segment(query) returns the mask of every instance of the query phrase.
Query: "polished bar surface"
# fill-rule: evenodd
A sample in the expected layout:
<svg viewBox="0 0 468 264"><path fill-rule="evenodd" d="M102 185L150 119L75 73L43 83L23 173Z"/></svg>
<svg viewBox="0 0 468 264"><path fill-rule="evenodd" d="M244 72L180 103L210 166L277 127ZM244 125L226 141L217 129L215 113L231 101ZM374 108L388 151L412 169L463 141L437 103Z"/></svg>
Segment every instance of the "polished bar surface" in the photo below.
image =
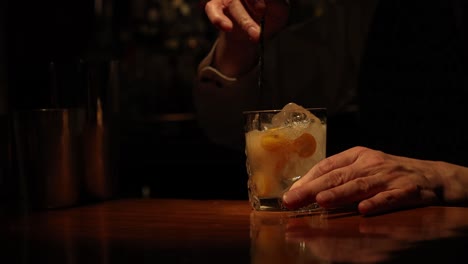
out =
<svg viewBox="0 0 468 264"><path fill-rule="evenodd" d="M365 217L350 209L329 211L318 211L305 213L261 212L252 211L248 201L221 200L149 199L121 199L71 208L0 215L0 262L5 263L256 263L409 263L425 261L442 261L446 263L468 263L468 207L428 207L399 211L371 217Z"/></svg>

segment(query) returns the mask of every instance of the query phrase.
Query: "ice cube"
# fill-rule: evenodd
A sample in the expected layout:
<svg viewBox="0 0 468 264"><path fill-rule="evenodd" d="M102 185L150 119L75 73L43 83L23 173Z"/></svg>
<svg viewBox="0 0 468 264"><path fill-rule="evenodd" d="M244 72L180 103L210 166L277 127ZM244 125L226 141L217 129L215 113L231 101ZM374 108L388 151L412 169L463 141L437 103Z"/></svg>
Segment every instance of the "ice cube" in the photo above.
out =
<svg viewBox="0 0 468 264"><path fill-rule="evenodd" d="M288 103L283 107L281 111L272 118L272 123L273 127L293 127L297 129L304 129L314 122L319 122L319 120L311 113L303 107L295 103Z"/></svg>
<svg viewBox="0 0 468 264"><path fill-rule="evenodd" d="M293 140L300 136L307 130L314 129L314 127L321 127L321 122L319 118L303 107L295 103L289 103L284 106L282 110L272 118L272 127L278 128L282 128L283 132L288 139Z"/></svg>

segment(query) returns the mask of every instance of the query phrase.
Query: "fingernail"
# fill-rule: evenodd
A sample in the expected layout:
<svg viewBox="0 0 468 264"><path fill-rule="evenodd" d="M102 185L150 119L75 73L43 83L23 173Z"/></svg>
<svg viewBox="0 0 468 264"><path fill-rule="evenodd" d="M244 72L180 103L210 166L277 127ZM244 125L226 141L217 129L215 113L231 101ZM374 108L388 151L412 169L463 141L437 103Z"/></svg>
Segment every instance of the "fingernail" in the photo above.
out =
<svg viewBox="0 0 468 264"><path fill-rule="evenodd" d="M223 30L227 30L230 29L230 24L224 21L223 20L220 24L220 26Z"/></svg>
<svg viewBox="0 0 468 264"><path fill-rule="evenodd" d="M358 209L362 214L366 214L370 212L372 209L372 204L369 202L365 200L363 201L361 201L358 205Z"/></svg>
<svg viewBox="0 0 468 264"><path fill-rule="evenodd" d="M259 30L255 27L249 27L247 31L250 37L254 39L258 36L259 32Z"/></svg>
<svg viewBox="0 0 468 264"><path fill-rule="evenodd" d="M292 204L296 203L301 199L299 195L296 191L287 191L283 196L283 202L286 204Z"/></svg>

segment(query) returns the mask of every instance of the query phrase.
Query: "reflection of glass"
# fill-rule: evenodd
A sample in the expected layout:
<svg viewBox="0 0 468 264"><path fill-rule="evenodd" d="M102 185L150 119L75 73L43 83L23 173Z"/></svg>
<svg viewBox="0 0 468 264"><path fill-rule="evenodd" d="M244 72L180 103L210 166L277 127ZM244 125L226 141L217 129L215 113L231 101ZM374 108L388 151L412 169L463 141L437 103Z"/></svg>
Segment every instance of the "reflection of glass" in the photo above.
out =
<svg viewBox="0 0 468 264"><path fill-rule="evenodd" d="M248 185L250 202L255 210L286 210L282 205L282 194L297 180L301 177L326 155L326 109L322 108L310 109L305 109L291 102L281 110L252 111L244 112L245 120L245 130L247 165L249 177ZM306 209L315 208L315 204Z"/></svg>
<svg viewBox="0 0 468 264"><path fill-rule="evenodd" d="M301 241L288 241L285 236L289 221L296 219L286 213L278 212L270 212L252 211L250 220L251 230L250 228L251 244L251 264L276 263L324 263L305 247L305 243ZM319 211L314 215L310 215L309 221L311 226L317 226L326 225L326 219Z"/></svg>

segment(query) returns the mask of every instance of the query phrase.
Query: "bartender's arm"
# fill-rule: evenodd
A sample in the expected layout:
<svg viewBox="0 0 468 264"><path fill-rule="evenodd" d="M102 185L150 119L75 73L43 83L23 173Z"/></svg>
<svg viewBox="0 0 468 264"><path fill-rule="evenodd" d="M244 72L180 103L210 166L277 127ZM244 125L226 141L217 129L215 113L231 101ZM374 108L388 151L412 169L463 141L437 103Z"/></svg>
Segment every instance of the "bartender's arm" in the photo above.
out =
<svg viewBox="0 0 468 264"><path fill-rule="evenodd" d="M199 121L209 137L218 144L243 148L243 131L239 131L243 126L242 111L252 109L260 101L257 86L259 45L262 17L268 22L265 26L264 38L271 38L278 31L285 27L288 19L288 4L283 0L268 1L268 8L264 1L252 0L243 1L233 0L226 5L225 0L210 0L205 7L205 11L212 24L220 30L219 35L208 56L199 64L196 83L193 93L194 101Z"/></svg>

